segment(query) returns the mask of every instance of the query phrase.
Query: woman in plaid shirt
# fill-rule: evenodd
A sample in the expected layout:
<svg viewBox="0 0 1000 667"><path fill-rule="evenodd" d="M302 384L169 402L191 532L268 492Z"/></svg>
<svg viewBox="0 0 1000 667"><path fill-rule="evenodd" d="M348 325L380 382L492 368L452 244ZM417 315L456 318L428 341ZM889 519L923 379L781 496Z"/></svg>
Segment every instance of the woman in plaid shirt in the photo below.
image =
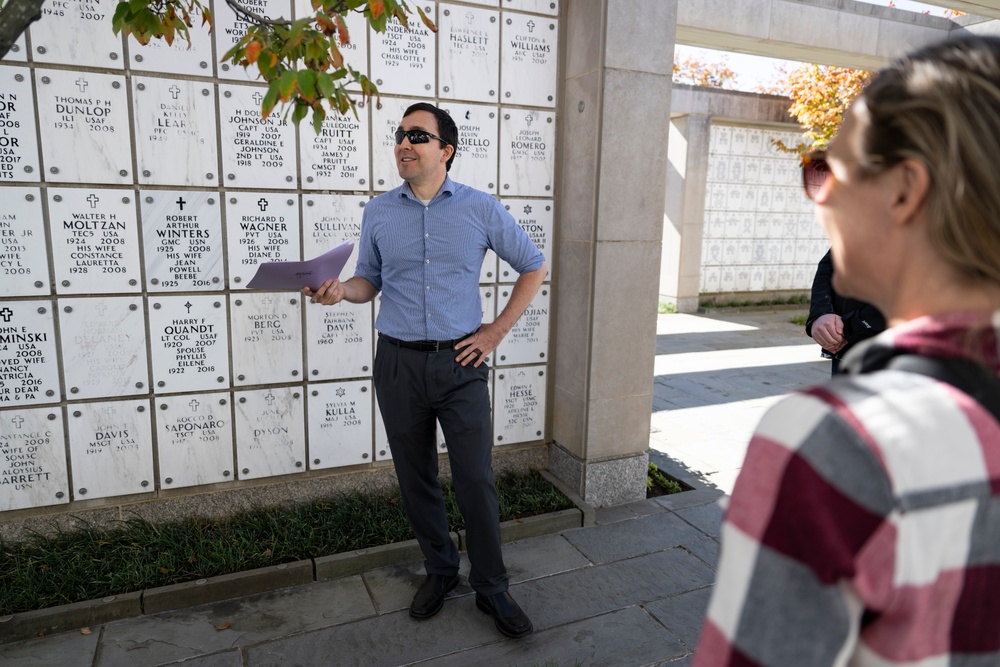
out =
<svg viewBox="0 0 1000 667"><path fill-rule="evenodd" d="M902 354L973 360L985 369L983 388L997 381L1000 359L1000 39L969 37L926 47L880 71L850 109L828 151L804 158L804 184L832 244L836 291L875 304L885 315L891 329L852 350L845 361L846 372L823 386L790 395L767 413L754 435L726 513L717 581L693 665L697 666L973 666L1000 665L1000 426L987 408L953 385L916 373L886 369L889 358Z"/></svg>

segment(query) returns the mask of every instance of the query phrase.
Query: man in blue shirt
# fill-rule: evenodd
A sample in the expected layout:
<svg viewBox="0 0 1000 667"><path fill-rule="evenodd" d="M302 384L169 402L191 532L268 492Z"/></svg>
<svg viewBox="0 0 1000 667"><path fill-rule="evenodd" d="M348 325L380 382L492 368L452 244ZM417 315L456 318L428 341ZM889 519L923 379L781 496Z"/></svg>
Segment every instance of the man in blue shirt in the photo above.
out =
<svg viewBox="0 0 1000 667"><path fill-rule="evenodd" d="M491 195L451 181L448 175L458 144L458 128L447 113L425 102L409 106L395 134L395 162L404 184L375 198L364 209L356 275L345 281L329 280L314 292L305 287L304 294L327 306L342 301L364 304L383 292L376 327L379 332L373 379L407 515L425 557L426 580L413 598L409 615L422 620L439 612L445 597L458 583L459 555L451 539L438 474L434 419L439 421L446 440L457 502L465 520L471 569L468 582L476 592L476 606L493 617L499 631L517 639L533 632L531 622L508 593L508 580L500 548L498 499L492 467L492 428L486 356L492 354L532 300L547 274L543 255L503 206ZM519 273L508 304L492 323L483 324L479 277L486 250L492 249Z"/></svg>

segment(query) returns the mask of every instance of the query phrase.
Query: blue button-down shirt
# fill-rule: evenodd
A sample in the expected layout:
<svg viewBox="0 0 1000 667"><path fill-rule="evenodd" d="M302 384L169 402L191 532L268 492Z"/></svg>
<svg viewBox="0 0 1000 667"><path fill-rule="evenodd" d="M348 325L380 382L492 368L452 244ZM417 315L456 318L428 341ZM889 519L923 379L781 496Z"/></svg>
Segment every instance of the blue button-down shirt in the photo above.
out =
<svg viewBox="0 0 1000 667"><path fill-rule="evenodd" d="M382 333L404 340L447 340L459 338L476 330L482 322L482 305L479 287L479 278L486 251L491 249L520 273L540 269L544 262L543 254L500 202L490 195L446 178L442 188L427 207L413 195L407 183L373 199L364 209L356 275L370 282L382 295L376 327Z"/></svg>

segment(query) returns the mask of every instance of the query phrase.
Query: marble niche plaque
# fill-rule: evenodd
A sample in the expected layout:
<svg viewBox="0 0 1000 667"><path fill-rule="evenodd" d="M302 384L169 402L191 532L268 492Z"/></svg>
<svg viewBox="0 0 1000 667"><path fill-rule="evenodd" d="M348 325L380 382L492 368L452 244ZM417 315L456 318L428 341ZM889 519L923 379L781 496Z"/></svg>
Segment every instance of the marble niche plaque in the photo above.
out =
<svg viewBox="0 0 1000 667"><path fill-rule="evenodd" d="M323 469L341 466L362 464L371 462L373 393L370 380L311 385L309 401L309 469Z"/></svg>
<svg viewBox="0 0 1000 667"><path fill-rule="evenodd" d="M492 250L487 250L481 270L479 283L494 283L497 279L497 268L498 258Z"/></svg>
<svg viewBox="0 0 1000 667"><path fill-rule="evenodd" d="M23 188L8 186L3 189L4 209L0 214L0 296L31 296L51 293L48 270L48 257L44 232L40 190L36 188Z"/></svg>
<svg viewBox="0 0 1000 667"><path fill-rule="evenodd" d="M17 181L38 181L42 179L39 169L37 142L37 134L34 113L35 106L29 69L10 67L0 70L0 183L7 183Z"/></svg>
<svg viewBox="0 0 1000 667"><path fill-rule="evenodd" d="M261 116L261 104L267 88L230 85L220 85L219 101L221 124L220 130L224 186L235 187L296 188L295 128L278 109L272 112L265 121Z"/></svg>
<svg viewBox="0 0 1000 667"><path fill-rule="evenodd" d="M500 129L500 168L501 196L551 196L554 180L555 113L534 110L506 109L503 114Z"/></svg>
<svg viewBox="0 0 1000 667"><path fill-rule="evenodd" d="M539 366L495 370L494 405L494 436L495 446L542 440L544 432L546 383L546 368Z"/></svg>
<svg viewBox="0 0 1000 667"><path fill-rule="evenodd" d="M133 195L131 190L109 190L49 188L49 222L57 292L61 294L105 293L141 292L138 232Z"/></svg>
<svg viewBox="0 0 1000 667"><path fill-rule="evenodd" d="M80 399L144 394L148 392L147 354L142 297L81 298L65 298L58 301L60 321L64 379L69 398Z"/></svg>
<svg viewBox="0 0 1000 667"><path fill-rule="evenodd" d="M496 316L497 288L495 285L485 286L480 285L480 289L482 305L482 324L494 322ZM495 356L492 353L485 358L485 362L492 365Z"/></svg>
<svg viewBox="0 0 1000 667"><path fill-rule="evenodd" d="M153 492L155 488L154 478L150 412L148 398L117 402L91 403L70 406L68 419L74 498L80 500Z"/></svg>
<svg viewBox="0 0 1000 667"><path fill-rule="evenodd" d="M27 53L25 33L21 34L11 46L10 51L3 57L10 62L25 62L27 59Z"/></svg>
<svg viewBox="0 0 1000 667"><path fill-rule="evenodd" d="M440 63L439 84L440 98L496 103L499 99L498 93L500 53L500 12L459 6L440 4L439 11L438 54Z"/></svg>
<svg viewBox="0 0 1000 667"><path fill-rule="evenodd" d="M230 313L234 384L238 386L290 382L302 379L302 338L300 306L302 295L294 293L244 292L230 296L231 304Z"/></svg>
<svg viewBox="0 0 1000 667"><path fill-rule="evenodd" d="M168 296L150 297L149 325L154 386L157 393L170 393L217 389L229 385L229 342L225 303L222 295L202 295L198 296Z"/></svg>
<svg viewBox="0 0 1000 667"><path fill-rule="evenodd" d="M30 26L34 62L80 66L122 69L124 65L122 54L122 36L113 34L111 23L118 0L53 0L44 4L41 9L41 18Z"/></svg>
<svg viewBox="0 0 1000 667"><path fill-rule="evenodd" d="M238 475L240 479L255 479L305 471L306 454L305 443L304 404L301 387L273 388L236 392L236 442Z"/></svg>
<svg viewBox="0 0 1000 667"><path fill-rule="evenodd" d="M371 376L373 363L372 304L353 304L345 301L330 307L307 300L306 306L307 322L306 326L308 369L308 379L313 380L323 380Z"/></svg>
<svg viewBox="0 0 1000 667"><path fill-rule="evenodd" d="M156 398L156 426L160 487L165 489L186 487L230 481L234 480L233 426L228 392Z"/></svg>
<svg viewBox="0 0 1000 667"><path fill-rule="evenodd" d="M212 187L218 185L217 164L215 100L211 84L200 82L134 77L134 115L137 159L140 184Z"/></svg>
<svg viewBox="0 0 1000 667"><path fill-rule="evenodd" d="M424 24L415 11L409 18L409 29L403 27L398 20L391 19L387 22L385 32L371 34L371 63L370 76L382 94L433 97L436 72L435 35ZM426 3L421 7L430 19L434 21L434 7Z"/></svg>
<svg viewBox="0 0 1000 667"><path fill-rule="evenodd" d="M553 233L554 217L552 200L503 199L503 204L519 224L523 228L545 257L546 267L548 271L545 280L550 281L553 275L552 269L551 252ZM507 262L500 260L499 265L499 281L506 283L513 283L519 276Z"/></svg>
<svg viewBox="0 0 1000 667"><path fill-rule="evenodd" d="M213 59L211 36L208 25L204 25L202 13L196 5L188 9L193 25L189 30L189 40L178 34L170 46L162 39L152 39L143 46L133 39L128 39L127 44L132 70L145 70L170 74L174 75L178 74L210 77L214 74L212 64Z"/></svg>
<svg viewBox="0 0 1000 667"><path fill-rule="evenodd" d="M64 428L61 410L57 407L9 411L0 413L0 512L69 503L68 477L64 443Z"/></svg>
<svg viewBox="0 0 1000 667"><path fill-rule="evenodd" d="M548 107L555 107L557 83L557 68L558 20L554 18L544 18L518 14L503 13L503 28L501 80L502 103Z"/></svg>
<svg viewBox="0 0 1000 667"><path fill-rule="evenodd" d="M357 118L350 112L343 116L332 111L325 119L318 136L311 124L304 121L299 127L302 171L306 189L329 190L366 190L369 176L368 169L370 153L368 111L359 105Z"/></svg>
<svg viewBox="0 0 1000 667"><path fill-rule="evenodd" d="M367 196L357 195L305 194L303 198L302 226L303 236L303 258L310 259L324 253L346 240L355 243L355 248L341 272L339 279L343 280L354 275L357 261L357 255L363 210L369 200Z"/></svg>
<svg viewBox="0 0 1000 667"><path fill-rule="evenodd" d="M217 193L189 191L157 191L140 192L147 291L151 292L170 291L221 290L224 286L222 240L221 207Z"/></svg>
<svg viewBox="0 0 1000 667"><path fill-rule="evenodd" d="M375 432L375 437L374 441L375 453L374 457L375 461L387 461L392 460L392 456L385 427L384 422L379 406L376 393L374 402Z"/></svg>
<svg viewBox="0 0 1000 667"><path fill-rule="evenodd" d="M295 261L300 260L299 226L299 210L296 198L289 194L240 192L231 194L227 202L227 225L229 273L233 288L243 288L254 276L260 262Z"/></svg>
<svg viewBox="0 0 1000 667"><path fill-rule="evenodd" d="M511 365L535 363L542 363L547 360L550 298L548 285L543 285L517 322L501 343L496 352L497 365ZM500 286L497 303L497 312L502 312L510 299L512 288L508 286Z"/></svg>
<svg viewBox="0 0 1000 667"><path fill-rule="evenodd" d="M43 161L46 167L46 180L54 182L128 184L132 183L131 134L125 78L121 76L75 71L38 70L36 92Z"/></svg>
<svg viewBox="0 0 1000 667"><path fill-rule="evenodd" d="M396 166L394 150L395 146L394 133L399 126L405 110L419 100L392 98L382 98L381 107L372 107L372 163L374 190L379 191L391 190L402 183Z"/></svg>
<svg viewBox="0 0 1000 667"><path fill-rule="evenodd" d="M239 14L229 6L217 6L214 16L215 27L212 32L215 40L217 56L219 60L218 73L219 78L241 81L261 81L257 65L251 65L245 68L223 57L246 33L253 24L245 17ZM291 3L287 0L246 0L240 3L254 13L272 19L287 18L291 17Z"/></svg>
<svg viewBox="0 0 1000 667"><path fill-rule="evenodd" d="M57 402L60 398L59 376L54 329L53 304L49 301L9 301L0 303L0 406L24 405Z"/></svg>
<svg viewBox="0 0 1000 667"><path fill-rule="evenodd" d="M456 122L459 135L459 147L450 172L451 177L456 181L493 194L498 193L498 173L497 168L498 150L498 120L499 112L496 107L443 103L443 107Z"/></svg>

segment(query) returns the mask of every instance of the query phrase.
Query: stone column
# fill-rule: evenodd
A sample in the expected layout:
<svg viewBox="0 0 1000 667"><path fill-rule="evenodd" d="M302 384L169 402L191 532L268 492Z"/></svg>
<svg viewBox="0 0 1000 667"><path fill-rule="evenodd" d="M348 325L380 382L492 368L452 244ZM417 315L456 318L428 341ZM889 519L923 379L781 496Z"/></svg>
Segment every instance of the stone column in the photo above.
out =
<svg viewBox="0 0 1000 667"><path fill-rule="evenodd" d="M710 141L711 118L704 115L684 115L671 118L663 239L663 253L660 276L660 298L666 302L675 304L679 313L696 313L699 304L701 257L704 222L704 209Z"/></svg>
<svg viewBox="0 0 1000 667"><path fill-rule="evenodd" d="M559 196L556 289L554 288L556 327L550 470L596 507L644 499L648 447L667 160L676 0L568 0L564 5L560 129L557 174Z"/></svg>

